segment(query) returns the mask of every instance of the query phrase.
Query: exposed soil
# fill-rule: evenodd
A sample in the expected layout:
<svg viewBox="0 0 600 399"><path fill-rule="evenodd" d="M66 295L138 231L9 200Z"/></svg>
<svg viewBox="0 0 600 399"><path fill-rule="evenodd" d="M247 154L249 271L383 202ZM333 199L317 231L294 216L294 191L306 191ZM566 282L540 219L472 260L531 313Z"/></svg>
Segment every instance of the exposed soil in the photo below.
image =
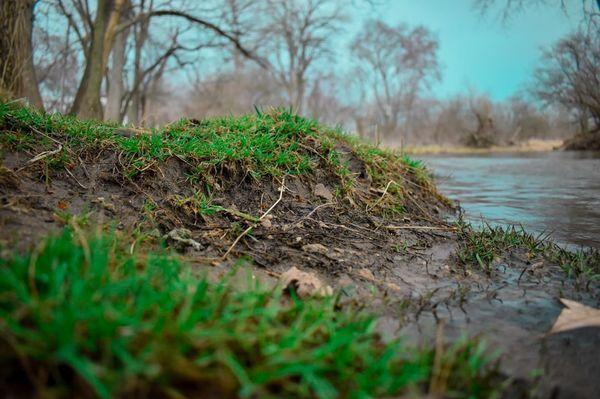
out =
<svg viewBox="0 0 600 399"><path fill-rule="evenodd" d="M106 151L86 156L71 172L53 172L48 182L42 169L34 164L22 169L32 155L17 152L6 153L3 162L4 172L0 177L0 240L8 247L30 248L44 235L63 225L67 214L86 215L100 221L116 221L118 229L146 231L150 236L161 237L183 228L189 229L188 241L170 238L166 241L181 250L194 265L207 268L216 275L227 270L235 258L246 256L252 259L257 276L273 281L291 266L315 273L334 288L342 290L345 300L362 302L381 314L380 329L391 338L400 333L414 341L433 340L440 330L449 341L464 333L484 335L492 350L502 350L502 369L516 380L507 396L524 395L533 389L543 398L600 398L600 329L588 329L545 336L562 308L557 298L566 297L597 308L600 304L600 288L596 285L584 285L568 278L560 268L541 259L530 259L524 252L515 251L496 261L490 274L468 270L458 265L453 255L457 239L452 225L444 221L444 216L452 212L442 200L413 181L406 180L408 197L405 216L393 221L368 213L360 200L332 196L338 181L325 168L307 176L258 181L223 170L224 183L215 194L214 203L230 210L209 216L200 214L180 199L193 195L198 188L187 181L188 165L176 158L149 169L134 181L123 179L117 153ZM358 197L374 199L385 197L385 192L373 189L361 160L340 144L351 171L359 176L357 189ZM232 248L234 241L251 223L237 211L256 216L262 215L274 204L273 210ZM286 187L279 203L279 187ZM534 378L540 369L542 378ZM231 256L222 257L229 249Z"/></svg>

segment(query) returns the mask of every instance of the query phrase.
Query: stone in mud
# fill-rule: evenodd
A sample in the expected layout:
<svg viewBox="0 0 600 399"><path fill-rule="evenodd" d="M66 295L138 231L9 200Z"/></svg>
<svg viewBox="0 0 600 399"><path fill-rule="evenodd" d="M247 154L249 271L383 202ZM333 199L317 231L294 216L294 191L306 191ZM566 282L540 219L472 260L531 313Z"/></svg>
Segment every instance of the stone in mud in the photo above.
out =
<svg viewBox="0 0 600 399"><path fill-rule="evenodd" d="M302 250L306 252L316 253L320 254L325 255L328 253L328 248L321 244L317 243L312 243L314 244L307 244L302 246Z"/></svg>
<svg viewBox="0 0 600 399"><path fill-rule="evenodd" d="M267 229L271 228L272 226L272 221L271 223L272 217L267 217L272 215L268 215L268 216L261 220L260 222L261 226Z"/></svg>
<svg viewBox="0 0 600 399"><path fill-rule="evenodd" d="M289 291L292 287L300 299L301 298L305 298L311 296L330 296L334 292L330 286L325 284L317 277L312 273L304 272L294 267L292 267L280 276L280 282L284 290Z"/></svg>
<svg viewBox="0 0 600 399"><path fill-rule="evenodd" d="M314 195L315 195L324 199L330 202L333 200L333 196L330 190L321 183L317 183L319 184L316 184L313 190Z"/></svg>
<svg viewBox="0 0 600 399"><path fill-rule="evenodd" d="M402 288L396 284L390 282L385 284L386 289L391 290L389 291L394 291L398 292L402 291Z"/></svg>
<svg viewBox="0 0 600 399"><path fill-rule="evenodd" d="M203 249L203 246L199 243L191 238L191 231L184 228L172 229L168 234L163 236L164 239L173 244L179 250L183 250L188 247L192 247L194 250L199 251Z"/></svg>

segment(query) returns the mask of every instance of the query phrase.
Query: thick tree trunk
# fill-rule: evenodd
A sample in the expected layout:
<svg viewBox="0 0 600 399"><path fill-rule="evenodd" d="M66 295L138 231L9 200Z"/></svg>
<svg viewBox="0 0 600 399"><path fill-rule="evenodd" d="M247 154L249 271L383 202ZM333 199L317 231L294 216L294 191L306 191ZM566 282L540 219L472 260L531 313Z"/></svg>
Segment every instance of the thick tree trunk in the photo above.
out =
<svg viewBox="0 0 600 399"><path fill-rule="evenodd" d="M126 59L125 54L128 31L125 31L118 34L115 39L115 43L112 52L112 64L108 74L108 83L109 81L107 100L105 111L105 119L120 122L122 121L121 112L122 99L124 91L123 77L123 73Z"/></svg>
<svg viewBox="0 0 600 399"><path fill-rule="evenodd" d="M33 23L33 0L0 0L0 88L16 98L26 97L30 104L43 109L43 105L38 86L33 63L33 56L31 40Z"/></svg>
<svg viewBox="0 0 600 399"><path fill-rule="evenodd" d="M142 85L143 74L142 61L142 51L148 37L149 25L149 21L148 19L139 24L136 30L135 39L134 64L134 80L128 114L128 122L136 125L140 123L143 110Z"/></svg>
<svg viewBox="0 0 600 399"><path fill-rule="evenodd" d="M104 72L112 44L115 32L114 28L118 22L123 0L98 0L95 19L92 28L91 41L86 60L86 67L72 106L70 113L83 118L91 118L102 119L103 112L100 98L102 81L104 76Z"/></svg>

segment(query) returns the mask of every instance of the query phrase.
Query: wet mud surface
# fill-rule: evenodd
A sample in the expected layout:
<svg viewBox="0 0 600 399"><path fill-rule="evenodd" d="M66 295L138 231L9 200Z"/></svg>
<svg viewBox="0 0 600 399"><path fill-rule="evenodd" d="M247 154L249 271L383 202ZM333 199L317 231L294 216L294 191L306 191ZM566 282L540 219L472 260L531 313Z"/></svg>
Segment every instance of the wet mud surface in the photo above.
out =
<svg viewBox="0 0 600 399"><path fill-rule="evenodd" d="M257 277L273 282L291 266L313 273L336 290L341 290L342 301L354 301L374 310L380 315L379 326L382 333L391 339L400 335L413 342L433 341L440 333L450 342L465 334L482 336L487 342L491 352L500 351L501 369L515 380L506 397L526 397L531 394L545 398L600 398L600 329L581 329L554 335L546 335L563 307L557 299L564 297L598 308L600 304L599 284L579 284L570 278L557 266L540 259L531 259L525 252L513 251L496 260L489 274L459 266L454 256L457 239L452 225L444 222L443 215L450 211L441 201L432 200L416 185L410 188L413 201L407 201L406 216L387 219L371 214L360 198L376 199L386 194L372 189L367 176L359 178L356 198L341 198L334 196L336 181L326 171L303 177L288 176L270 181L256 181L246 176L226 173L212 201L224 209L211 215L203 214L189 200L199 188L187 182L187 164L174 158L148 171L141 179L125 180L119 169L118 154L101 152L86 159L70 172L53 172L50 180L36 167L21 169L30 156L20 153L6 154L2 166L15 172L0 182L0 239L4 248L30 249L45 235L60 228L71 215L86 215L92 220L115 224L116 228L134 232L130 246L137 245L137 240L165 237L181 228L188 230L185 240L167 238L167 243L177 248L198 268L205 268L216 276L229 270L236 257L250 258ZM364 175L360 161L348 154L352 171L358 175ZM268 217L257 223L246 216L259 217L273 207ZM252 231L241 237L242 232L252 224Z"/></svg>

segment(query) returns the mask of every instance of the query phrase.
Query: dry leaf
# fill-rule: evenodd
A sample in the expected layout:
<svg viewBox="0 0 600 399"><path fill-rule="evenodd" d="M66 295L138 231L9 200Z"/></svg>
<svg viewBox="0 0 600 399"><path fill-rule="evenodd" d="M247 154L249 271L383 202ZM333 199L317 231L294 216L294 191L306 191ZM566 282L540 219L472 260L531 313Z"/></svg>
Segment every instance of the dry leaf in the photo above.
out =
<svg viewBox="0 0 600 399"><path fill-rule="evenodd" d="M314 295L321 296L327 296L332 295L333 291L331 287L322 283L318 277L311 273L304 272L293 266L280 276L280 281L284 289L288 289L293 287L298 297L303 298Z"/></svg>
<svg viewBox="0 0 600 399"><path fill-rule="evenodd" d="M552 334L575 329L587 327L596 327L600 328L600 309L596 309L568 299L560 298L560 300L565 306L558 317L552 328L548 334Z"/></svg>
<svg viewBox="0 0 600 399"><path fill-rule="evenodd" d="M368 269L364 268L357 270L357 275L365 279L370 281L374 281L375 279L375 277L372 271Z"/></svg>

